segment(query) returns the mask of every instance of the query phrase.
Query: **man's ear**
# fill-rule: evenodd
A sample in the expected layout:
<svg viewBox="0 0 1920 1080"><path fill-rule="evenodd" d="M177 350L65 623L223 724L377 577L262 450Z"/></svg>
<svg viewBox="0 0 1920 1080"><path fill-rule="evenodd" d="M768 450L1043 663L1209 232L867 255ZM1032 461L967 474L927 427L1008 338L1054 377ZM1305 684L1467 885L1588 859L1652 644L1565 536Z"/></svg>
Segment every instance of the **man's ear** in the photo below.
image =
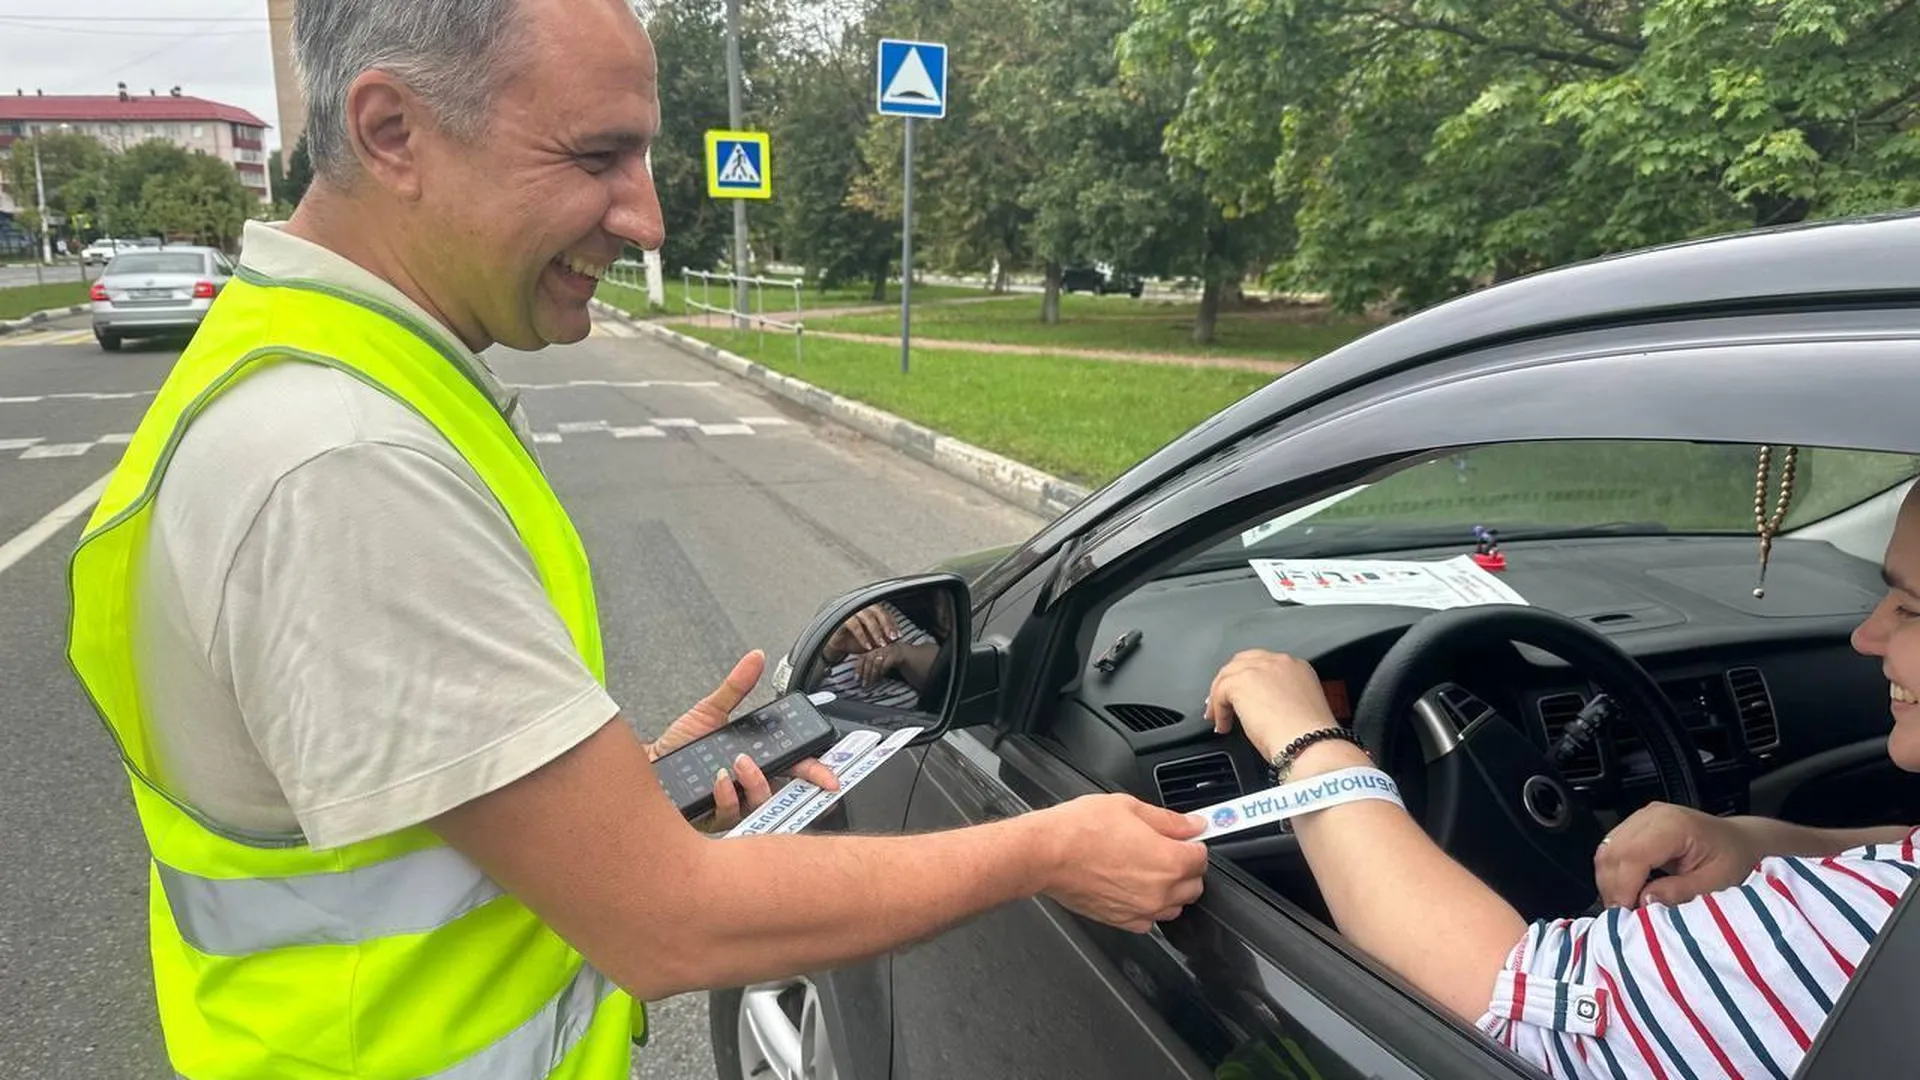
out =
<svg viewBox="0 0 1920 1080"><path fill-rule="evenodd" d="M348 143L363 173L401 199L410 201L420 197L419 153L421 136L428 130L428 119L424 105L409 87L389 73L375 70L363 72L348 88L345 113Z"/></svg>

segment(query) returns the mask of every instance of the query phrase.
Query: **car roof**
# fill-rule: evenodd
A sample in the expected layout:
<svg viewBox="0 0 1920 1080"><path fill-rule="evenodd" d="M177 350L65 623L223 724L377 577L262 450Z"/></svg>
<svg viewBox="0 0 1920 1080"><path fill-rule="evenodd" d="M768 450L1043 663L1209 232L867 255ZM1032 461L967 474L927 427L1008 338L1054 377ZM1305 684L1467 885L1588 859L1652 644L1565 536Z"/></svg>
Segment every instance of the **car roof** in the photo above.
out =
<svg viewBox="0 0 1920 1080"><path fill-rule="evenodd" d="M1469 294L1385 326L1263 387L1167 445L1101 493L1121 501L1290 411L1385 375L1495 344L1589 328L1668 317L1699 317L1790 306L1800 308L1862 301L1920 304L1920 211L1746 232L1658 247L1549 270Z"/></svg>

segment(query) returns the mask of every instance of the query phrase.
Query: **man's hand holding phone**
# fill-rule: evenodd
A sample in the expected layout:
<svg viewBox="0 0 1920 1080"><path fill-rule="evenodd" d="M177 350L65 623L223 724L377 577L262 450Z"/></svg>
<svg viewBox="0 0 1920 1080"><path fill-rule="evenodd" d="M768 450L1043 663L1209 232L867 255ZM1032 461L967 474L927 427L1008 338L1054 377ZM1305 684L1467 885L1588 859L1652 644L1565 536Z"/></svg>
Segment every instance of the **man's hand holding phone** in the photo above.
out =
<svg viewBox="0 0 1920 1080"><path fill-rule="evenodd" d="M739 661L721 685L668 726L659 738L646 745L649 761L654 761L727 725L733 712L759 682L767 663L764 653L755 649ZM699 824L707 831L723 831L738 823L742 816L766 802L772 795L772 782L749 757L741 754L730 768L718 773L713 787L715 810ZM816 758L808 758L791 768L792 777L806 780L832 792L840 786L832 771Z"/></svg>

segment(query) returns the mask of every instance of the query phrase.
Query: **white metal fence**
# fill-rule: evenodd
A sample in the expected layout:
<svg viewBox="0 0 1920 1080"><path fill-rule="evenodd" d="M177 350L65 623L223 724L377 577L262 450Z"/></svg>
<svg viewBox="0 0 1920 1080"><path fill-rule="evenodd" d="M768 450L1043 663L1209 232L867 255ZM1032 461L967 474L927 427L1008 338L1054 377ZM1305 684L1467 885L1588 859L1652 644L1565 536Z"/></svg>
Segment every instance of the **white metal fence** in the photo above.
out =
<svg viewBox="0 0 1920 1080"><path fill-rule="evenodd" d="M791 334L794 340L796 364L802 361L804 332L802 302L803 278L786 279L699 271L683 267L682 309L690 320L699 311L702 325L714 325L716 318L724 318L729 326L750 325L759 332L762 346L768 329ZM767 315L766 292L768 288L790 291L792 299L791 319ZM734 294L741 285L750 287L752 299L747 312L740 312L734 308ZM716 281L722 285L721 299L726 306L714 305L712 289ZM700 298L696 300L693 284L697 280L701 283Z"/></svg>

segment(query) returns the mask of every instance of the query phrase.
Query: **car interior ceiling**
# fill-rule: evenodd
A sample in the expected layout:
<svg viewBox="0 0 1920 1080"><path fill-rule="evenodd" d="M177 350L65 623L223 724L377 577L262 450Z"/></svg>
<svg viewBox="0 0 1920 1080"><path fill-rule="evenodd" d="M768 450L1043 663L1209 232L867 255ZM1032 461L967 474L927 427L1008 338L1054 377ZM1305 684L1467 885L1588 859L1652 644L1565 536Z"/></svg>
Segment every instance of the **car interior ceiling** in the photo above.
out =
<svg viewBox="0 0 1920 1080"><path fill-rule="evenodd" d="M1503 542L1501 579L1530 604L1578 620L1619 646L1647 671L1674 705L1702 761L1705 809L1718 813L1760 813L1821 827L1910 821L1920 802L1920 778L1897 770L1886 757L1887 687L1877 662L1852 651L1849 634L1885 593L1878 562L1910 479L1783 535L1773 544L1762 597L1755 597L1759 546L1752 532L1575 535ZM1343 724L1383 655L1426 611L1397 606L1280 604L1271 597L1245 558L1193 562L1192 554L1235 533L1218 530L1080 615L1074 671L1035 730L1078 768L1106 786L1182 811L1209 806L1270 784L1267 767L1243 736L1216 736L1201 711L1214 672L1235 653L1252 647L1284 652L1312 661ZM1581 672L1535 648L1505 643L1461 656L1452 677L1545 750L1597 690ZM1617 725L1565 767L1562 776L1608 824L1658 797L1660 790L1646 748L1629 728ZM1327 914L1297 846L1277 826L1216 842L1216 849L1278 894L1324 921ZM1411 812L1422 815L1424 762L1409 738L1384 766L1400 781ZM1364 553L1368 559L1436 559L1473 551L1470 534L1453 541ZM1110 673L1093 660L1131 631L1139 642Z"/></svg>

